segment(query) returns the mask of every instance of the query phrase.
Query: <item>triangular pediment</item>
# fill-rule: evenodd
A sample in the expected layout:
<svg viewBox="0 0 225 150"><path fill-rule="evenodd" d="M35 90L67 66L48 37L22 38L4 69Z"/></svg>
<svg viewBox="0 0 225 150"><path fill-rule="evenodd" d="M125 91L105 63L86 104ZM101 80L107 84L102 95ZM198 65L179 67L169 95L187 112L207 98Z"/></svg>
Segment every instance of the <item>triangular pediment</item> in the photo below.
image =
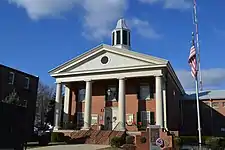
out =
<svg viewBox="0 0 225 150"><path fill-rule="evenodd" d="M117 48L110 46L106 45L102 45L85 53L75 58L56 68L50 71L50 75L51 74L71 73L76 72L101 71L113 69L114 70L119 69L123 69L135 67L148 66L167 65L168 61L163 59L150 56L139 53L129 50Z"/></svg>

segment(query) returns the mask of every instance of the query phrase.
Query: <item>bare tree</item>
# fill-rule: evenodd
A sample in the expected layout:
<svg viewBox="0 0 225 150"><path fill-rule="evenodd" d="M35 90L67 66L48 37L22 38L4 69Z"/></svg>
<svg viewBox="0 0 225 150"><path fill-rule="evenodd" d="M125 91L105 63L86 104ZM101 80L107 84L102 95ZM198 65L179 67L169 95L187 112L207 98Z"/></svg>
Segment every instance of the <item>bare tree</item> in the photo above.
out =
<svg viewBox="0 0 225 150"><path fill-rule="evenodd" d="M40 123L43 124L46 115L49 110L49 106L48 106L50 102L54 100L55 87L54 86L50 86L41 82L39 82L37 94L37 99L36 108L37 106L36 113L36 120L35 118L36 123Z"/></svg>

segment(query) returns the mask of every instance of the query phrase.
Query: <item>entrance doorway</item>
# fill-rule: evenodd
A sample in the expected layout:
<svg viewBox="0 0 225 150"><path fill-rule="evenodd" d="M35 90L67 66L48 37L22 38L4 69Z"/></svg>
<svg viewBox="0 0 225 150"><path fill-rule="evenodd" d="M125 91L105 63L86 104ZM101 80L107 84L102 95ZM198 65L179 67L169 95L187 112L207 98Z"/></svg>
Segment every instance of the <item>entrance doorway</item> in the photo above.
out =
<svg viewBox="0 0 225 150"><path fill-rule="evenodd" d="M113 130L116 126L118 122L118 107L106 107L105 110L105 118L104 116L105 124L105 129L108 130Z"/></svg>

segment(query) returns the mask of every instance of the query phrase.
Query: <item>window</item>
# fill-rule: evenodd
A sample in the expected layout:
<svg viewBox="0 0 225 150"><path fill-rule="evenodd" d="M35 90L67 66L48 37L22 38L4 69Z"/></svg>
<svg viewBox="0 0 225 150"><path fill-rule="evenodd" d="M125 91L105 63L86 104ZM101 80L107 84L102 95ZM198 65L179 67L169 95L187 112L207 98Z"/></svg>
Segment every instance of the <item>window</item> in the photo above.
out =
<svg viewBox="0 0 225 150"><path fill-rule="evenodd" d="M150 122L150 111L141 111L141 121L144 126L147 126Z"/></svg>
<svg viewBox="0 0 225 150"><path fill-rule="evenodd" d="M120 31L116 31L116 44L120 44L121 42Z"/></svg>
<svg viewBox="0 0 225 150"><path fill-rule="evenodd" d="M125 45L129 44L127 42L128 37L127 36L127 31L123 30L123 44Z"/></svg>
<svg viewBox="0 0 225 150"><path fill-rule="evenodd" d="M98 124L98 114L92 114L91 124L94 125Z"/></svg>
<svg viewBox="0 0 225 150"><path fill-rule="evenodd" d="M130 32L128 32L128 40L129 38L128 42L129 47L130 45Z"/></svg>
<svg viewBox="0 0 225 150"><path fill-rule="evenodd" d="M29 77L26 77L25 80L25 86L24 87L25 89L29 89L30 84L30 80Z"/></svg>
<svg viewBox="0 0 225 150"><path fill-rule="evenodd" d="M85 92L86 94L85 89L79 89L78 92L78 102L82 102L85 101Z"/></svg>
<svg viewBox="0 0 225 150"><path fill-rule="evenodd" d="M223 107L225 107L225 102L222 103Z"/></svg>
<svg viewBox="0 0 225 150"><path fill-rule="evenodd" d="M134 115L132 114L126 114L126 122L129 124L133 123L134 119Z"/></svg>
<svg viewBox="0 0 225 150"><path fill-rule="evenodd" d="M15 75L14 72L9 72L8 80L8 84L14 84Z"/></svg>
<svg viewBox="0 0 225 150"><path fill-rule="evenodd" d="M23 108L24 107L27 107L27 100L24 100L22 103Z"/></svg>
<svg viewBox="0 0 225 150"><path fill-rule="evenodd" d="M116 44L115 43L114 41L115 37L115 32L113 32L112 39L112 45Z"/></svg>
<svg viewBox="0 0 225 150"><path fill-rule="evenodd" d="M212 107L216 109L217 108L219 108L219 103L217 102L213 102L212 105Z"/></svg>
<svg viewBox="0 0 225 150"><path fill-rule="evenodd" d="M106 100L109 101L116 101L117 99L117 87L115 86L111 86L113 87L109 87L106 92Z"/></svg>
<svg viewBox="0 0 225 150"><path fill-rule="evenodd" d="M150 88L149 84L142 84L144 85L140 85L139 98L139 100L147 100L151 98L149 97L153 98L152 97L151 95L150 97Z"/></svg>
<svg viewBox="0 0 225 150"><path fill-rule="evenodd" d="M84 112L77 112L77 125L81 127L84 125Z"/></svg>

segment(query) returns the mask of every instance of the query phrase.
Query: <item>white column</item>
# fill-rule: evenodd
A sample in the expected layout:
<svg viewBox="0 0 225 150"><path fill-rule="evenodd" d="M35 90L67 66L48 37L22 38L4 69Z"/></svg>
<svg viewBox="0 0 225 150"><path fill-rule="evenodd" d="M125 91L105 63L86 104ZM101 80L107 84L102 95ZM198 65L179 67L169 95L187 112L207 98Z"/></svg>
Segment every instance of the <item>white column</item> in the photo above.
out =
<svg viewBox="0 0 225 150"><path fill-rule="evenodd" d="M86 81L86 85L85 98L85 103L84 118L84 125L83 129L89 129L91 125L91 115L92 109L91 111L92 103L92 82L90 81Z"/></svg>
<svg viewBox="0 0 225 150"><path fill-rule="evenodd" d="M162 129L163 127L163 103L162 88L162 76L157 76L155 77L156 81L155 79L156 83L156 125L160 125Z"/></svg>
<svg viewBox="0 0 225 150"><path fill-rule="evenodd" d="M64 113L63 120L64 124L67 124L69 120L69 111L70 97L70 89L69 85L65 85L65 89L64 93L65 91L64 98Z"/></svg>
<svg viewBox="0 0 225 150"><path fill-rule="evenodd" d="M54 130L58 130L60 128L61 112L61 108L62 98L61 100L62 96L62 85L61 83L57 83L56 86L56 91L55 106L55 116L54 120L55 118Z"/></svg>
<svg viewBox="0 0 225 150"><path fill-rule="evenodd" d="M166 82L164 79L162 84L163 86L163 107L164 121L164 127L167 131L168 130L167 127L167 105L166 90Z"/></svg>
<svg viewBox="0 0 225 150"><path fill-rule="evenodd" d="M118 120L120 124L119 125L120 128L118 129L124 131L126 127L125 125L126 119L125 121L126 113L126 107L125 92L125 80L126 79L123 78L119 79L119 91L118 95L119 93L118 104Z"/></svg>

